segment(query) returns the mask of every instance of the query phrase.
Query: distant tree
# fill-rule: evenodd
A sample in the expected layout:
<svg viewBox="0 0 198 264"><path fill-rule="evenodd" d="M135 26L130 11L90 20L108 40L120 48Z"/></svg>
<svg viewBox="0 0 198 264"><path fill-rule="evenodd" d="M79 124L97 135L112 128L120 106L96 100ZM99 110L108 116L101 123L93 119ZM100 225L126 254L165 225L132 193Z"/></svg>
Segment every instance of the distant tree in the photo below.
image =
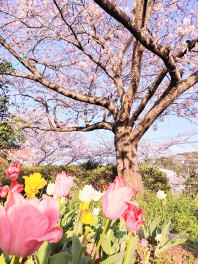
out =
<svg viewBox="0 0 198 264"><path fill-rule="evenodd" d="M143 195L144 187L138 166L137 149L140 140L153 123L164 115L173 114L177 116L197 116L197 109L195 104L197 100L196 85L198 80L196 44L198 40L196 33L196 21L197 17L194 0L169 1L141 0L132 1L120 0L116 1L104 0L81 0L67 1L63 0L27 1L3 0L0 7L0 25L1 31L0 42L1 46L0 53L3 58L13 63L4 71L0 71L0 74L10 76L21 97L22 102L19 106L25 122L24 127L35 128L47 131L69 132L74 131L92 131L98 129L104 129L113 132L116 153L117 173L124 176L126 183L138 189ZM38 115L37 120L32 120L32 115L36 108ZM40 119L48 121L43 123Z"/></svg>
<svg viewBox="0 0 198 264"><path fill-rule="evenodd" d="M9 111L9 102L8 91L8 87L6 82L0 82L0 156L4 157L5 158L8 154L9 150L15 149L19 148L22 142L23 136L22 132L14 127L14 121L10 112Z"/></svg>
<svg viewBox="0 0 198 264"><path fill-rule="evenodd" d="M87 137L86 139L82 133L69 132L71 133L63 133L51 131L45 132L47 131L28 130L26 133L26 139L21 147L29 149L31 154L30 161L34 166L43 165L48 165L59 164L68 165L72 163L81 163L94 157L98 155L96 153L97 149L93 145L93 143L91 147L91 141Z"/></svg>

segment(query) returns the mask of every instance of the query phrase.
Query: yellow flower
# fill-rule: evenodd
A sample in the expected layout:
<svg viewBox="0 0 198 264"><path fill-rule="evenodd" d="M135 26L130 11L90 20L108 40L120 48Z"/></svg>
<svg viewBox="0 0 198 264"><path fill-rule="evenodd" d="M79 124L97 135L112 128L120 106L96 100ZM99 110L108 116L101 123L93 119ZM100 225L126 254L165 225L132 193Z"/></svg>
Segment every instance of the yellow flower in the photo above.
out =
<svg viewBox="0 0 198 264"><path fill-rule="evenodd" d="M88 209L89 205L88 203L80 203L80 206L81 210L85 210Z"/></svg>
<svg viewBox="0 0 198 264"><path fill-rule="evenodd" d="M96 222L96 218L93 217L92 213L85 210L82 210L81 218L81 222L84 224L92 224L92 225L96 224L97 220Z"/></svg>
<svg viewBox="0 0 198 264"><path fill-rule="evenodd" d="M43 178L42 177L40 173L33 173L35 174L31 174L28 178L28 176L23 176L23 177L25 180L25 189L26 195L28 199L31 198L35 197L35 196L39 191L39 189L43 188L47 183L47 181Z"/></svg>
<svg viewBox="0 0 198 264"><path fill-rule="evenodd" d="M87 234L93 232L92 228L89 226L85 226L85 233Z"/></svg>

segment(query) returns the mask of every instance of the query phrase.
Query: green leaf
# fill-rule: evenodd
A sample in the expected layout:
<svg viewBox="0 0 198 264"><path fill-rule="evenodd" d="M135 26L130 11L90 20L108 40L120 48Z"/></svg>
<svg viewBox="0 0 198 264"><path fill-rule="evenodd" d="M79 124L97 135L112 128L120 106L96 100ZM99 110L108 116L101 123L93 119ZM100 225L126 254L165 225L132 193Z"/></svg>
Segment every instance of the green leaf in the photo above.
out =
<svg viewBox="0 0 198 264"><path fill-rule="evenodd" d="M163 252L167 250L180 244L182 244L187 240L185 239L178 239L174 242L172 244L170 240L166 245L159 249L159 253Z"/></svg>
<svg viewBox="0 0 198 264"><path fill-rule="evenodd" d="M65 228L66 230L68 226L73 225L73 219L75 215L75 212L76 211L72 210L70 211L64 215L64 216L61 221L61 226Z"/></svg>
<svg viewBox="0 0 198 264"><path fill-rule="evenodd" d="M149 263L151 251L148 251L146 256L145 259L144 264L148 264Z"/></svg>
<svg viewBox="0 0 198 264"><path fill-rule="evenodd" d="M156 229L160 222L160 218L158 217L156 218L150 223L150 228L149 226L150 232L151 237L153 233Z"/></svg>
<svg viewBox="0 0 198 264"><path fill-rule="evenodd" d="M64 233L60 241L56 243L50 243L51 249L54 253L55 250L55 252L59 252L62 251L63 247L65 247L65 245L66 245L68 241L67 242L67 238L65 234Z"/></svg>
<svg viewBox="0 0 198 264"><path fill-rule="evenodd" d="M169 218L168 220L164 222L161 233L162 235L162 237L160 242L160 246L162 246L166 244L169 239L168 236L170 232L170 229L171 221Z"/></svg>
<svg viewBox="0 0 198 264"><path fill-rule="evenodd" d="M1 253L0 260L0 264L1 264L2 261L2 264L6 263L4 264L6 264L7 262L8 264L11 258L12 257L8 255L1 251L0 255Z"/></svg>
<svg viewBox="0 0 198 264"><path fill-rule="evenodd" d="M127 247L124 259L124 264L128 264L128 263L132 264L133 263L134 255L135 251L137 247L138 235L131 237L127 243L128 243L127 246Z"/></svg>
<svg viewBox="0 0 198 264"><path fill-rule="evenodd" d="M120 239L124 237L126 235L126 231L118 231L117 233L116 231L114 235L116 239Z"/></svg>
<svg viewBox="0 0 198 264"><path fill-rule="evenodd" d="M104 238L101 244L102 250L108 255L112 255L110 254L111 248L111 242L108 238Z"/></svg>
<svg viewBox="0 0 198 264"><path fill-rule="evenodd" d="M78 236L75 234L74 233L72 240L72 264L85 264L87 263L86 260L83 250L85 249L82 246Z"/></svg>
<svg viewBox="0 0 198 264"><path fill-rule="evenodd" d="M67 264L71 263L72 256L66 252L61 252L57 254L56 254L49 258L49 264Z"/></svg>
<svg viewBox="0 0 198 264"><path fill-rule="evenodd" d="M51 247L49 243L46 240L41 246L35 253L36 254L34 254L36 258L38 263L41 264L47 264L48 262L49 256L51 251Z"/></svg>
<svg viewBox="0 0 198 264"><path fill-rule="evenodd" d="M120 252L116 254L101 262L101 264L122 264L122 261L124 256L124 252Z"/></svg>
<svg viewBox="0 0 198 264"><path fill-rule="evenodd" d="M78 263L78 261L79 253L80 253L82 249L81 250L81 246L82 248L81 243L77 235L75 234L74 233L72 240L72 263L74 264Z"/></svg>

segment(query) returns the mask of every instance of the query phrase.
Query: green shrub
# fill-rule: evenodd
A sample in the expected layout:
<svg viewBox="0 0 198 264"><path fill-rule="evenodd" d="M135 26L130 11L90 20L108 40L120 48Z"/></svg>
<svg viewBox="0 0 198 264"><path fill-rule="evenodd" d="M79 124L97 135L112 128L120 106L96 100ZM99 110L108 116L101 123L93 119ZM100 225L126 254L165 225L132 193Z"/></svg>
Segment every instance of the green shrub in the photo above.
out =
<svg viewBox="0 0 198 264"><path fill-rule="evenodd" d="M198 175L194 173L193 172L187 180L186 179L185 186L185 190L186 192L194 197L196 197L197 194L198 196Z"/></svg>
<svg viewBox="0 0 198 264"><path fill-rule="evenodd" d="M185 232L186 238L190 241L197 241L198 233L198 203L197 199L193 199L190 195L182 194L179 196L174 196L169 192L167 192L166 206L161 204L163 203L156 197L156 193L151 192L147 191L145 199L143 200L139 198L140 207L144 208L144 216L146 220L150 218L150 216L157 217L162 210L162 206L164 207L164 218L171 218L172 226L170 231L174 233Z"/></svg>
<svg viewBox="0 0 198 264"><path fill-rule="evenodd" d="M92 184L97 190L102 190L104 185L110 182L112 182L117 174L115 165L99 166L95 168L86 170L84 168L73 165L72 166L56 165L52 166L37 166L33 167L25 166L22 167L21 172L19 179L19 182L23 183L22 176L28 176L34 173L39 173L49 182L54 182L56 175L64 171L71 174L75 179L76 184L80 188L86 184ZM154 168L146 166L141 166L140 171L142 175L144 184L146 189L154 191L161 189L166 191L170 189L167 178L166 179L165 174ZM10 182L5 173L5 169L8 165L6 162L5 165L0 167L0 176L1 174L0 182L0 186L7 184Z"/></svg>
<svg viewBox="0 0 198 264"><path fill-rule="evenodd" d="M84 163L80 165L81 168L85 170L91 170L96 169L100 166L101 166L100 162L95 161L91 159L89 160Z"/></svg>
<svg viewBox="0 0 198 264"><path fill-rule="evenodd" d="M48 166L22 167L20 175L19 180L20 183L24 183L23 182L22 176L28 176L31 174L35 173L39 173L49 182L54 182L57 174L62 173L60 172L65 171L73 176L75 181L76 185L77 188L81 188L86 184L92 184L93 187L99 190L103 190L104 189L104 185L108 183L113 181L114 177L116 176L115 171L115 167L110 165L106 166L99 167L95 169L91 170L85 170L80 167L72 165L73 166L65 166L61 165L59 166ZM1 178L0 185L8 184L11 182L10 181L7 177L4 171L5 167L0 172L2 176Z"/></svg>
<svg viewBox="0 0 198 264"><path fill-rule="evenodd" d="M141 173L144 185L147 190L155 191L162 190L166 191L170 190L170 185L166 176L166 174L157 169L146 165L142 165L141 167L140 165L140 173Z"/></svg>

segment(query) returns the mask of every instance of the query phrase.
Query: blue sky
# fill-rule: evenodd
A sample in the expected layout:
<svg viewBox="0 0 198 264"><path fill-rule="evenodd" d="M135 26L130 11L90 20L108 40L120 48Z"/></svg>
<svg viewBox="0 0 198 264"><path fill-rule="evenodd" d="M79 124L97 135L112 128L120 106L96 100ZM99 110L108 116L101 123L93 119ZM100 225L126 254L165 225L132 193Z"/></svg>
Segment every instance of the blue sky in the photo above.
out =
<svg viewBox="0 0 198 264"><path fill-rule="evenodd" d="M192 122L189 122L188 120L174 116L167 116L163 122L159 122L157 123L158 129L154 131L153 127L150 128L143 137L142 139L147 142L155 143L160 142L158 143L163 143L172 139L175 139L179 137L186 140L182 141L182 144L172 146L170 149L173 153L178 154L176 153L193 152L198 151L198 120L192 119ZM106 136L109 138L112 137L113 139L113 133L108 131L101 130L101 131L96 130L91 132L86 133L86 136L93 138L93 141Z"/></svg>
<svg viewBox="0 0 198 264"><path fill-rule="evenodd" d="M198 151L198 120L192 119L192 123L187 120L183 118L179 118L175 116L167 116L163 122L159 122L157 123L158 127L158 129L154 131L151 127L144 136L143 139L147 141L156 142L161 142L165 141L169 139L178 137L180 135L186 138L188 137L188 139L180 145L172 147L172 150L177 153ZM187 143L190 142L192 143Z"/></svg>

